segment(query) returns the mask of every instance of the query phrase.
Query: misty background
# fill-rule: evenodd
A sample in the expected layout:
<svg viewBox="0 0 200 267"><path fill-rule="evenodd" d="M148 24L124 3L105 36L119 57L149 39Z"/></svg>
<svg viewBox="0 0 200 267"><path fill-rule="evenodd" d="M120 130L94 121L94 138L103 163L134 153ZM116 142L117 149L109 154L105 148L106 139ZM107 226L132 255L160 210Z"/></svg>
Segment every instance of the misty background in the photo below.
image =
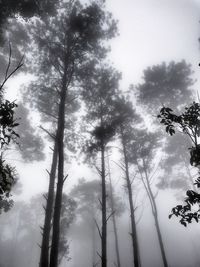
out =
<svg viewBox="0 0 200 267"><path fill-rule="evenodd" d="M200 0L126 0L122 1L108 0L102 1L79 1L49 1L53 9L38 13L32 9L30 13L23 13L21 9L12 11L12 2L9 6L11 14L5 12L5 20L1 25L0 68L1 82L5 77L9 60L13 59L9 71L17 65L23 55L23 65L5 83L2 100L16 101L15 118L19 124L14 130L20 137L2 148L1 157L11 166L15 168L14 181L8 192L8 198L14 201L8 209L0 208L0 267L32 266L49 267L65 266L74 267L114 266L123 267L137 266L194 267L200 265L199 242L200 229L199 224L194 222L184 227L174 215L170 220L171 209L185 200L185 192L189 189L194 190L194 182L198 175L198 168L191 166L189 148L191 144L186 136L179 132L169 137L157 117L163 105L172 108L177 114L181 112L194 101L198 102L200 53L198 40L200 36L199 18ZM66 43L58 43L64 39L63 23L69 25L65 33L66 40L78 40L75 52L68 56L69 69L73 72L65 98L63 150L64 180L62 191L58 261L53 263L52 245L54 224L56 219L52 216L49 241L48 256L50 263L42 265L41 256L45 214L52 163L52 157L56 148L56 137L56 132L59 128L58 118L64 73L64 59L57 62L56 58L62 58ZM102 259L102 212L103 208L102 193L102 162L104 166L106 214L107 242L107 266ZM94 15L98 11L100 15L86 24L71 25L70 19L84 19ZM130 190L136 230L134 235L130 213ZM59 164L55 169L54 202L59 178ZM101 12L112 12L105 21ZM105 154L102 160L101 140L104 140L103 150ZM116 233L118 240L118 257L116 249ZM58 152L57 157L58 165L62 157ZM57 42L58 46L50 46L51 41ZM157 224L163 241L160 243ZM87 8L91 4L93 8L90 14ZM58 2L64 5L62 13ZM105 130L102 138L101 126ZM4 11L4 1L2 1L2 12ZM102 20L96 26L99 16ZM68 72L66 80L71 76ZM138 262L135 261L137 252Z"/></svg>

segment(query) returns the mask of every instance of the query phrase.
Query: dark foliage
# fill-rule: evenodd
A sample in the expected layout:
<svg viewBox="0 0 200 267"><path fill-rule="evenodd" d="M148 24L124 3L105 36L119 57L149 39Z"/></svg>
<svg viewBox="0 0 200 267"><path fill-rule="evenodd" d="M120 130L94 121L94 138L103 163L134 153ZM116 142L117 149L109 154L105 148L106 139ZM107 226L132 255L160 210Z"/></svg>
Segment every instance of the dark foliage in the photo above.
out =
<svg viewBox="0 0 200 267"><path fill-rule="evenodd" d="M2 210L6 211L13 205L13 201L10 198L10 193L12 185L16 182L16 177L15 168L6 163L4 157L3 153L8 147L8 146L12 140L15 144L19 136L15 129L19 124L15 118L14 113L15 115L15 109L18 105L14 102L11 102L4 98L4 90L6 82L9 80L22 65L22 60L20 60L16 67L12 70L10 70L12 53L11 46L10 46L9 54L9 58L7 66L5 73L4 78L0 85L0 155L0 213Z"/></svg>
<svg viewBox="0 0 200 267"><path fill-rule="evenodd" d="M7 21L7 19L15 17L21 16L26 19L27 19L36 15L36 16L40 16L53 13L55 6L55 5L57 1L53 0L39 0L41 1L33 0L3 0L5 1L0 1L0 39L2 39L2 34L3 26Z"/></svg>
<svg viewBox="0 0 200 267"><path fill-rule="evenodd" d="M16 137L17 138L20 136L14 131L15 127L19 125L14 118L14 110L17 106L18 105L14 102L11 102L7 100L0 104L0 145L2 149L4 145L8 145L12 139L13 140L16 141Z"/></svg>
<svg viewBox="0 0 200 267"><path fill-rule="evenodd" d="M10 192L12 187L15 183L16 182L15 178L16 178L15 168L11 167L8 163L7 165L4 160L0 159L0 214L2 211L7 212L13 205L13 200L10 199Z"/></svg>
<svg viewBox="0 0 200 267"><path fill-rule="evenodd" d="M193 102L190 106L185 108L185 110L182 114L178 115L175 114L172 109L164 107L160 110L158 117L161 123L165 125L166 132L171 135L175 134L176 128L180 130L189 137L192 142L192 146L189 148L190 152L190 164L194 166L199 167L200 163L200 144L198 144L198 139L200 135L200 103ZM198 223L200 216L200 194L191 189L186 192L185 205L178 205L172 209L172 214L168 215L170 219L174 215L181 218L179 222L185 226L194 220ZM198 177L195 184L198 189L200 186L200 177Z"/></svg>

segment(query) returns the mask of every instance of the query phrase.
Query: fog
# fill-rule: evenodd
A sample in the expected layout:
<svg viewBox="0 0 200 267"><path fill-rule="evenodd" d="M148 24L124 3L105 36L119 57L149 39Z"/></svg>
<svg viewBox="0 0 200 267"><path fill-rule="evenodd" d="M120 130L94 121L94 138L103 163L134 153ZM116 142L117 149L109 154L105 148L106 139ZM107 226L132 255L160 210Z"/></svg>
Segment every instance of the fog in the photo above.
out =
<svg viewBox="0 0 200 267"><path fill-rule="evenodd" d="M66 267L115 267L200 267L200 229L199 222L200 214L199 175L200 155L199 142L200 124L199 81L200 61L199 40L200 36L199 17L200 2L196 0L112 0L84 1L52 0L39 2L35 0L18 0L14 3L0 0L0 140L1 146L0 171L0 267Z"/></svg>

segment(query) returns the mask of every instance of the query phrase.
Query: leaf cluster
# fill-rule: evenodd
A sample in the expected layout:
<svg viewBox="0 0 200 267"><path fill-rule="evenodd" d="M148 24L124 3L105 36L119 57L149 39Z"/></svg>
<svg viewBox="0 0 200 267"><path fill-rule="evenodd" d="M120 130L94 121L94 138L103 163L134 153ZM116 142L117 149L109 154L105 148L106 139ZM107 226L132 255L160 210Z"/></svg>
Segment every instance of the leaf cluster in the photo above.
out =
<svg viewBox="0 0 200 267"><path fill-rule="evenodd" d="M198 223L200 218L200 209L196 210L198 211L193 211L192 209L193 205L197 204L199 207L200 203L200 194L192 190L188 190L186 193L187 196L185 200L186 205L178 205L172 209L172 213L169 216L170 219L174 214L177 217L181 217L181 220L180 218L179 222L186 227L188 225L186 224L192 223L193 219L194 220Z"/></svg>
<svg viewBox="0 0 200 267"><path fill-rule="evenodd" d="M192 142L193 146L189 148L190 152L190 164L196 166L200 166L200 144L198 144L198 139L200 135L200 103L193 102L189 107L185 107L185 111L179 115L174 114L172 109L163 107L160 112L158 116L160 123L165 125L166 131L168 133L171 135L175 134L175 126L178 126L181 131L188 136ZM186 193L185 205L178 205L172 209L172 214L168 217L170 218L174 215L181 218L179 222L185 226L194 220L199 223L200 213L200 194L192 190L188 190ZM200 177L198 177L195 183L198 189L200 186ZM196 211L191 208L195 205L199 206Z"/></svg>
<svg viewBox="0 0 200 267"><path fill-rule="evenodd" d="M197 145L197 139L200 135L200 104L195 102L194 102L188 107L186 107L184 112L179 115L176 115L173 111L173 110L167 107L163 107L160 111L160 113L157 117L160 121L160 123L165 125L166 131L168 133L171 135L175 134L175 127L178 126L181 130L184 133L188 135L195 146Z"/></svg>
<svg viewBox="0 0 200 267"><path fill-rule="evenodd" d="M15 131L14 129L20 124L18 123L17 123L14 117L15 107L16 109L17 105L15 102L11 102L7 100L4 100L0 105L0 141L1 149L4 145L8 145L9 144L11 140L16 141L16 140L19 136Z"/></svg>
<svg viewBox="0 0 200 267"><path fill-rule="evenodd" d="M5 163L5 159L4 161L1 157L0 160L0 212L1 214L2 210L5 212L9 210L13 205L13 200L10 199L10 192L13 185L15 184L16 180L16 173L15 168L10 166L9 164Z"/></svg>

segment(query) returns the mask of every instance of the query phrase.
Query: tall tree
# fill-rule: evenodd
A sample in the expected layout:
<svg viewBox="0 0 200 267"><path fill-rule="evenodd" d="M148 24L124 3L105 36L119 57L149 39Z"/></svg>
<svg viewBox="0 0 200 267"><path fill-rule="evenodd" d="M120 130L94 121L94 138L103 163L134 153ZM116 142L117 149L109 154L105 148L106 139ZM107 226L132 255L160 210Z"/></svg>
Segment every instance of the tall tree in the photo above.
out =
<svg viewBox="0 0 200 267"><path fill-rule="evenodd" d="M109 197L111 210L113 226L115 241L115 248L117 260L116 266L119 267L121 267L120 253L119 250L119 242L117 226L116 218L117 212L116 207L115 194L112 181L111 174L110 163L109 159L109 155L107 155L108 159L107 162L108 168L109 186Z"/></svg>
<svg viewBox="0 0 200 267"><path fill-rule="evenodd" d="M87 113L86 118L88 125L93 123L93 129L91 129L91 139L88 143L88 152L91 153L92 158L95 159L98 153L100 153L100 167L96 166L99 174L101 178L102 196L101 202L102 214L102 225L100 237L101 237L101 267L107 267L107 223L108 219L107 212L107 203L106 180L105 151L108 144L112 139L115 134L116 128L116 121L114 117L114 99L118 92L118 83L120 78L120 74L110 67L106 66L101 67L91 70L91 75L92 79L88 80L87 78L85 81L85 89L83 92L83 98L86 104Z"/></svg>
<svg viewBox="0 0 200 267"><path fill-rule="evenodd" d="M36 101L34 102L38 109L45 114L48 119L52 117L57 129L53 134L57 147L58 167L58 180L55 200L55 204L53 224L53 231L50 262L51 267L57 266L59 233L59 223L62 195L63 184L65 179L64 170L64 140L65 116L66 108L70 107L69 103L74 101L70 97L74 91L73 85L77 84L77 78L78 71L92 59L104 56L106 51L103 41L113 37L116 29L115 24L110 15L106 13L103 6L94 2L83 7L79 1L73 1L65 2L60 1L57 16L53 18L49 17L43 20L35 20L35 27L31 26L34 39L32 45L36 42L39 49L39 53L36 57L37 74L36 72L37 80L32 88L36 88L32 95ZM45 241L42 246L41 261L41 266L48 266L48 260L47 253L49 245ZM53 199L53 189L54 182L52 178L50 199ZM48 219L48 228L46 222L44 228L44 232L50 230L50 222ZM52 205L47 211L52 214ZM47 205L54 201L47 200Z"/></svg>
<svg viewBox="0 0 200 267"><path fill-rule="evenodd" d="M140 266L139 248L138 237L136 226L135 209L133 201L133 185L132 187L133 180L130 175L130 159L128 153L128 149L132 142L135 142L132 138L132 134L134 131L133 124L137 129L137 125L142 121L140 117L133 108L132 103L129 99L129 96L121 96L116 99L115 105L115 115L117 123L117 129L122 148L121 152L122 152L123 163L120 165L125 175L126 187L127 187L129 203L130 210L131 230L132 245L133 251L133 256L134 266L136 267Z"/></svg>

